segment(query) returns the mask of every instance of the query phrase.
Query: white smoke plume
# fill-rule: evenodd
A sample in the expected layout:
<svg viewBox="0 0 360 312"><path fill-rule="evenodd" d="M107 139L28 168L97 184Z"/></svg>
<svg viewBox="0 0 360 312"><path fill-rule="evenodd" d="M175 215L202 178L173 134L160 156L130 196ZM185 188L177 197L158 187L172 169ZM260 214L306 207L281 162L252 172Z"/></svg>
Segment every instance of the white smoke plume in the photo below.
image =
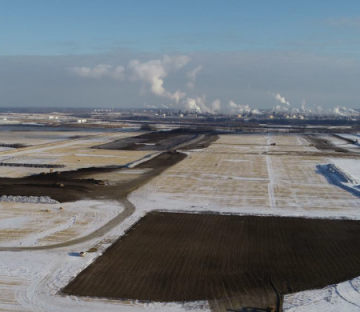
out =
<svg viewBox="0 0 360 312"><path fill-rule="evenodd" d="M280 95L282 94L277 93L279 94L274 94L275 99L282 104L284 104L288 106L290 106L290 103L285 99L286 98Z"/></svg>
<svg viewBox="0 0 360 312"><path fill-rule="evenodd" d="M356 111L350 108L348 108L344 106L336 106L332 111L335 115L342 116L346 116L357 115L360 114Z"/></svg>
<svg viewBox="0 0 360 312"><path fill-rule="evenodd" d="M213 101L212 104L212 112L217 113L219 113L221 110L221 101L218 99L217 99Z"/></svg>
<svg viewBox="0 0 360 312"><path fill-rule="evenodd" d="M197 104L195 99L191 98L187 98L185 105L185 108L190 111L194 110L198 112L201 112L201 110L199 106Z"/></svg>
<svg viewBox="0 0 360 312"><path fill-rule="evenodd" d="M278 104L275 108L275 111L280 112L287 112L289 110L288 107L279 105Z"/></svg>
<svg viewBox="0 0 360 312"><path fill-rule="evenodd" d="M254 115L260 115L264 114L257 109L253 109L252 111L251 109L251 113Z"/></svg>
<svg viewBox="0 0 360 312"><path fill-rule="evenodd" d="M193 110L194 110L199 113L208 113L212 111L206 106L206 97L203 95L204 96L192 98L188 97L185 102L185 108L190 111Z"/></svg>
<svg viewBox="0 0 360 312"><path fill-rule="evenodd" d="M178 90L179 91L177 91L172 94L171 93L169 98L176 101L176 103L178 103L180 99L184 98L186 97L186 93L182 92Z"/></svg>
<svg viewBox="0 0 360 312"><path fill-rule="evenodd" d="M196 86L195 85L196 78L198 74L202 69L203 67L201 66L199 66L192 70L187 73L187 78L189 79L189 83L188 81L187 86L191 89L192 89Z"/></svg>
<svg viewBox="0 0 360 312"><path fill-rule="evenodd" d="M342 116L346 116L346 114L342 112L341 111L339 107L335 107L333 110L333 113L336 115Z"/></svg>
<svg viewBox="0 0 360 312"><path fill-rule="evenodd" d="M306 110L305 106L306 108L306 101L304 98L302 101L301 108L304 113Z"/></svg>
<svg viewBox="0 0 360 312"><path fill-rule="evenodd" d="M189 57L185 56L172 57L165 55L162 59L156 60L152 60L145 62L141 62L138 60L132 60L129 64L127 68L130 73L130 80L135 81L141 81L150 85L150 89L152 93L158 96L162 97L166 97L173 100L177 102L182 98L183 98L187 95L183 92L177 91L173 94L165 90L163 86L164 82L164 78L167 76L169 72L178 70L186 65L190 61Z"/></svg>
<svg viewBox="0 0 360 312"><path fill-rule="evenodd" d="M178 56L173 56L173 57L165 55L162 59L152 60L145 62L141 62L138 60L134 60L130 61L127 67L119 66L115 67L111 65L101 64L94 67L73 67L68 69L69 73L82 77L89 78L109 78L122 80L126 78L131 81L139 81L150 86L150 91L154 94L161 97L165 97L175 101L178 103L180 99L187 97L184 92L178 91L172 93L166 90L163 85L164 83L164 78L167 77L170 72L176 71L182 68L190 61L189 57L184 55ZM196 78L197 71L192 76Z"/></svg>
<svg viewBox="0 0 360 312"><path fill-rule="evenodd" d="M148 105L145 101L144 106L144 107L148 108L157 109L157 107L153 105Z"/></svg>
<svg viewBox="0 0 360 312"><path fill-rule="evenodd" d="M247 103L246 105L236 104L234 101L230 100L229 103L230 112L233 114L246 114L251 112L251 109L249 105Z"/></svg>

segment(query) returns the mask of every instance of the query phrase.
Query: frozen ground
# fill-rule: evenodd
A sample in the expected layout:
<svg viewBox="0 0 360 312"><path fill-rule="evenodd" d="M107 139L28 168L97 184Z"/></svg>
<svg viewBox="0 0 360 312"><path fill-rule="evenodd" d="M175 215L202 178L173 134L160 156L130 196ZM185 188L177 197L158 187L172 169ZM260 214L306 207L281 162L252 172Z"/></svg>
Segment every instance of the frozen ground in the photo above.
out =
<svg viewBox="0 0 360 312"><path fill-rule="evenodd" d="M222 137L207 149L189 153L189 157L168 170L140 189L130 195L130 199L138 209L184 210L189 211L213 211L227 213L266 215L296 216L326 218L347 218L360 219L360 204L358 198L350 193L329 183L319 170L317 165L331 163L327 156L303 156L302 152L310 152L315 150L302 137L292 135L284 136L250 135L227 135ZM299 151L299 156L277 155L266 155L265 152L290 151ZM277 146L269 146L273 142L277 142Z"/></svg>
<svg viewBox="0 0 360 312"><path fill-rule="evenodd" d="M4 147L0 146L0 152L12 150L13 148L8 147Z"/></svg>
<svg viewBox="0 0 360 312"><path fill-rule="evenodd" d="M360 144L358 143L354 144L350 143L345 140L341 139L341 137L345 139L358 140L360 140L360 138L359 134L338 134L339 138L332 135L325 135L319 136L323 139L329 141L335 146L339 148L341 148L353 153L360 153Z"/></svg>
<svg viewBox="0 0 360 312"><path fill-rule="evenodd" d="M154 153L143 151L124 151L96 149L90 147L114 141L124 137L140 135L136 132L108 132L104 133L89 133L92 135L81 135L75 139L70 139L67 137L60 141L49 141L51 142L36 141L36 145L20 149L16 149L0 152L0 161L23 164L52 164L63 165L65 168L56 168L57 171L68 171L86 167L116 165L121 166L129 164ZM18 167L1 167L0 173L1 177L22 177L34 174L38 174L48 170L43 168L22 168L20 171ZM7 138L8 133L3 133L1 137Z"/></svg>
<svg viewBox="0 0 360 312"><path fill-rule="evenodd" d="M30 203L49 204L58 204L59 202L50 198L51 197L45 196L39 196L41 197L35 196L8 196L4 195L0 197L0 202L9 202L26 203Z"/></svg>
<svg viewBox="0 0 360 312"><path fill-rule="evenodd" d="M60 250L12 252L1 252L0 263L0 311L48 311L57 312L76 311L97 312L102 310L131 312L144 311L167 311L171 312L190 311L210 311L207 302L194 302L182 304L176 303L146 303L134 301L116 301L93 298L78 298L59 294L59 290L63 287L84 268L88 265L106 249L114 239L121 235L137 220L142 216L142 212L137 212L119 226L111 231L104 237L73 247L65 247ZM90 253L84 258L78 256L79 251L86 250L90 247L95 247L99 250L94 253Z"/></svg>
<svg viewBox="0 0 360 312"><path fill-rule="evenodd" d="M359 181L360 181L360 160L358 159L344 158L332 158L331 161L333 163L349 174L354 178Z"/></svg>
<svg viewBox="0 0 360 312"><path fill-rule="evenodd" d="M355 141L360 139L360 135L358 134L337 134L340 136L344 138L349 139Z"/></svg>
<svg viewBox="0 0 360 312"><path fill-rule="evenodd" d="M319 170L318 166L322 164L334 163L356 178L360 177L359 159L329 158L325 156L303 156L301 152L317 151L300 136L269 136L251 135L237 136L223 136L208 149L189 153L189 157L129 196L138 209L149 210L153 209L170 210L203 211L244 214L312 217L323 218L350 218L360 220L360 202L357 196L348 191L328 182L327 178ZM284 311L359 311L360 294L351 285L360 284L360 277L325 289L304 292L285 297ZM299 155L263 155L264 152L289 151L299 151ZM277 146L269 146L274 141Z"/></svg>
<svg viewBox="0 0 360 312"><path fill-rule="evenodd" d="M79 298L59 295L59 289L103 252L117 238L148 211L156 209L173 211L178 210L246 214L360 219L360 208L359 197L329 182L316 166L333 163L358 178L360 171L351 169L359 166L356 159L330 158L325 155L309 156L315 150L304 138L294 135L224 135L207 149L188 152L188 157L130 195L129 199L136 207L135 213L103 237L71 247L45 251L1 252L0 257L0 311L125 311L210 311L206 302L183 304L146 303L104 300L93 298ZM0 203L0 234L2 246L27 246L42 245L65 240L93 231L119 213L123 209L114 202L83 202L70 203L61 211L58 204L49 205ZM67 166L75 169L79 158L84 163L109 164L116 158L120 165L143 160L146 155L138 152L92 150L88 148L97 140L101 142L114 140L115 135L111 134L91 139L80 139L76 142L66 140L60 144L48 144L29 151L4 152L13 157L28 157L35 152L42 157L55 157L57 162L67 160ZM284 305L285 311L360 311L359 302L360 277L349 281L323 289L303 292L286 296ZM88 254L85 258L78 257L78 252L96 246L97 252ZM142 174L145 170L137 170L125 175ZM286 151L296 151L296 155L286 155ZM283 152L283 155L272 155L271 152ZM13 172L5 173L9 175L17 175ZM269 146L274 142L277 146ZM131 134L117 134L121 136Z"/></svg>
<svg viewBox="0 0 360 312"><path fill-rule="evenodd" d="M117 202L107 201L83 200L75 202L58 204L60 203L22 202L0 202L0 248L6 246L36 246L62 242L90 233L112 219L124 209Z"/></svg>
<svg viewBox="0 0 360 312"><path fill-rule="evenodd" d="M350 159L344 158L342 159L331 159L333 163L318 166L319 170L327 178L329 182L353 194L358 197L360 197L360 173L359 171L360 163L358 159Z"/></svg>
<svg viewBox="0 0 360 312"><path fill-rule="evenodd" d="M331 285L322 289L306 291L285 296L284 304L283 308L284 312L356 312L360 311L360 276L349 281L334 285Z"/></svg>

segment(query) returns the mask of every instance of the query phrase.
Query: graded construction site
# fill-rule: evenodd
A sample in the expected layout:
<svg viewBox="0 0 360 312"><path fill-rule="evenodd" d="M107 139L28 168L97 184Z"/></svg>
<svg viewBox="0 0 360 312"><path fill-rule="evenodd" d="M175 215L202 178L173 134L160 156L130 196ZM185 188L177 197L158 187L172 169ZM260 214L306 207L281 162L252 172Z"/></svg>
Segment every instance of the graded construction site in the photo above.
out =
<svg viewBox="0 0 360 312"><path fill-rule="evenodd" d="M197 131L178 129L174 129L176 130L168 131L152 132L143 134L136 136L118 140L97 146L93 147L97 149L119 150L156 151L165 150L180 147L192 148L209 146L209 144L217 138L215 135L211 135Z"/></svg>
<svg viewBox="0 0 360 312"><path fill-rule="evenodd" d="M127 234L107 249L105 253L67 285L63 292L71 295L167 302L180 301L209 300L214 307L224 306L228 309L249 307L266 309L271 306L279 310L283 294L321 287L360 275L360 222L346 220L323 220L296 218L167 213L163 212L154 212L148 214L132 227Z"/></svg>
<svg viewBox="0 0 360 312"><path fill-rule="evenodd" d="M311 138L295 135L257 134L223 134L177 131L158 133L99 133L90 138L71 139L67 137L61 142L46 142L37 138L34 142L42 144L3 152L2 159L5 163L65 165L52 170L30 167L1 167L0 195L48 197L59 202L55 204L1 203L0 230L3 256L11 260L0 262L0 268L9 275L0 276L1 291L0 309L8 311L1 303L9 298L18 304L13 311L136 311L140 310L186 311L190 306L208 311L279 311L289 303L286 294L292 294L294 304L300 304L295 292L324 287L360 276L360 220L360 212L359 197L328 181L318 167L333 163L339 166L350 164L355 168L359 157L354 148L346 153L336 150L347 148L342 139L339 144L328 136ZM32 265L42 266L37 273L24 278L18 264L21 259L32 260ZM88 251L96 247L96 255L90 251L84 259L78 256L80 251ZM62 251L62 263L47 261L47 256L58 258ZM8 273L12 261L18 266ZM16 252L25 251L24 257L18 257ZM35 289L33 297L29 296L29 289ZM17 306L29 303L24 309ZM46 277L39 283L39 275Z"/></svg>

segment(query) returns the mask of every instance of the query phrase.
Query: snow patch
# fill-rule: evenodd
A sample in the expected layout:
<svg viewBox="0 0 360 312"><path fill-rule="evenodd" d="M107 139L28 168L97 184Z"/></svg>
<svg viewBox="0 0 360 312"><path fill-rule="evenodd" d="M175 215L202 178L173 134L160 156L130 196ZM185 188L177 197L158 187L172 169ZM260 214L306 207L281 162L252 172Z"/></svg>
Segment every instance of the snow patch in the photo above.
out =
<svg viewBox="0 0 360 312"><path fill-rule="evenodd" d="M0 202L9 202L26 203L45 204L59 204L59 202L53 199L48 196L16 196L8 195L10 196L4 195L0 197Z"/></svg>

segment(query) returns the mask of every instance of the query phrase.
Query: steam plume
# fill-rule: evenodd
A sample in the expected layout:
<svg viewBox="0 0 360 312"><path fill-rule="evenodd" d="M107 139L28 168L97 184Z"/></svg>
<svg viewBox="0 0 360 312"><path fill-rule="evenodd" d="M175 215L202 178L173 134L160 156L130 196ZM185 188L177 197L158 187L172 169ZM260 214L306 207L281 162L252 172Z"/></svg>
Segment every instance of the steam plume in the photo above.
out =
<svg viewBox="0 0 360 312"><path fill-rule="evenodd" d="M279 94L276 94L274 95L276 100L282 104L284 104L288 106L290 106L290 103L285 99L286 98L280 95L282 94L277 93Z"/></svg>
<svg viewBox="0 0 360 312"><path fill-rule="evenodd" d="M198 74L202 69L202 66L199 66L194 69L190 71L187 74L187 78L189 79L189 83L188 81L187 86L191 89L193 89L195 85L196 78Z"/></svg>

